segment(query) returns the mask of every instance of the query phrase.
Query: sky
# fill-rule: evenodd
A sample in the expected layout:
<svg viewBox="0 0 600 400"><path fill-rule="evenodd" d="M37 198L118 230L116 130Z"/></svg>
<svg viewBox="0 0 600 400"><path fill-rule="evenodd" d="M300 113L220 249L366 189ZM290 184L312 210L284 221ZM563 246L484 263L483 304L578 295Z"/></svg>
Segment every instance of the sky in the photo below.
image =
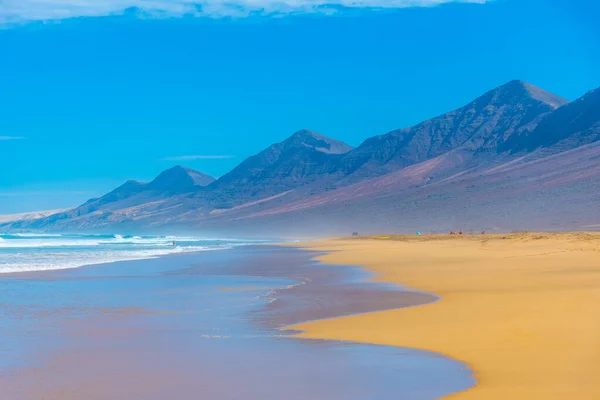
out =
<svg viewBox="0 0 600 400"><path fill-rule="evenodd" d="M201 0L0 0L0 214L71 207L107 192L129 179L148 181L165 169L180 164L219 177L248 157L302 129L310 129L357 147L366 138L411 125L459 107L489 90L513 79L521 79L572 100L600 85L600 27L596 21L600 5L594 0L491 0L487 1L417 0Z"/></svg>

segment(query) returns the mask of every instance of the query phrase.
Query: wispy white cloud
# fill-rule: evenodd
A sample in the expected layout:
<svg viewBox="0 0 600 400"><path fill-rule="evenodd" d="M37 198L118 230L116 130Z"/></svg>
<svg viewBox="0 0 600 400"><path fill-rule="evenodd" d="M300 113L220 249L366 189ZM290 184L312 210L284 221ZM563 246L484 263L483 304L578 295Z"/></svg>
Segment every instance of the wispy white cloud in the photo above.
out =
<svg viewBox="0 0 600 400"><path fill-rule="evenodd" d="M0 141L18 140L22 140L26 139L24 137L10 136L0 136ZM0 4L1 6L1 2Z"/></svg>
<svg viewBox="0 0 600 400"><path fill-rule="evenodd" d="M77 17L105 16L122 14L129 10L133 10L145 16L164 16L173 17L189 15L194 16L227 17L242 17L254 14L273 15L304 13L330 13L341 8L376 8L389 9L413 7L429 7L451 2L474 3L482 4L494 0L0 0L0 23L13 23L17 22L58 20Z"/></svg>
<svg viewBox="0 0 600 400"><path fill-rule="evenodd" d="M228 159L233 158L236 156L228 155L187 155L183 156L168 157L161 159L164 161L180 161L201 160L213 160Z"/></svg>

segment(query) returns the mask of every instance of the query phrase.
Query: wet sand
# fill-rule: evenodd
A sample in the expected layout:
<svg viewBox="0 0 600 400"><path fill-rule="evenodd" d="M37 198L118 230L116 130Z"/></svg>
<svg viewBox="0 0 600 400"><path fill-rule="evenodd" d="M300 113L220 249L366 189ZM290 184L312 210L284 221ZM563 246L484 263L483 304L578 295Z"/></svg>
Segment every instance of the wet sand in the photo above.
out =
<svg viewBox="0 0 600 400"><path fill-rule="evenodd" d="M285 324L420 304L438 300L433 296L383 284L365 283L366 274L357 268L323 266L311 259L319 253L265 246L167 257L151 260L132 261L61 271L0 276L0 314L2 318L0 352L0 397L13 400L36 399L86 400L101 399L234 399L277 399L299 400L432 399L473 385L470 372L462 364L435 354L408 349L319 340L299 340L279 330Z"/></svg>
<svg viewBox="0 0 600 400"><path fill-rule="evenodd" d="M600 346L600 234L521 234L482 236L457 236L389 237L322 241L304 245L316 251L334 251L319 258L325 263L363 265L376 274L376 281L397 283L439 295L440 301L417 307L378 312L294 325L290 329L304 331L299 337L333 339L423 349L446 355L466 363L474 370L477 381L476 387L447 397L459 399L513 400L528 399L600 399Z"/></svg>
<svg viewBox="0 0 600 400"><path fill-rule="evenodd" d="M322 264L309 260L324 256L324 252L282 252L280 247L265 247L253 251L253 257L224 270L220 265L215 266L205 263L188 269L186 273L192 274L196 272L218 276L241 276L271 278L276 277L293 280L293 284L284 288L274 289L267 294L271 298L264 307L253 312L251 316L259 322L275 328L279 328L296 323L363 313L416 306L437 301L437 297L427 293L404 289L400 286L371 282L372 274L359 267L353 267L346 265L329 265L325 268Z"/></svg>

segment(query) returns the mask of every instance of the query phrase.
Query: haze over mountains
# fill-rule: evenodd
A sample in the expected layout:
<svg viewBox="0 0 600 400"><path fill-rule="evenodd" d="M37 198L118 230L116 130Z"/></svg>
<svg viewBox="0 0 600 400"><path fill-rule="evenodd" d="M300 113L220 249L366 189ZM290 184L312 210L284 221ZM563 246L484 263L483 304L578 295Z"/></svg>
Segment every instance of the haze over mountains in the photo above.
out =
<svg viewBox="0 0 600 400"><path fill-rule="evenodd" d="M357 148L308 130L303 130L251 157L217 180L202 173L181 167L170 168L148 184L130 181L101 198L91 200L78 208L35 220L19 221L0 225L0 229L17 230L155 232L217 232L264 236L345 234L353 230L366 233L428 231L445 232L451 229L501 231L545 229L594 229L600 226L600 88L572 102L521 81L512 81L487 93L461 108L419 124L368 139Z"/></svg>

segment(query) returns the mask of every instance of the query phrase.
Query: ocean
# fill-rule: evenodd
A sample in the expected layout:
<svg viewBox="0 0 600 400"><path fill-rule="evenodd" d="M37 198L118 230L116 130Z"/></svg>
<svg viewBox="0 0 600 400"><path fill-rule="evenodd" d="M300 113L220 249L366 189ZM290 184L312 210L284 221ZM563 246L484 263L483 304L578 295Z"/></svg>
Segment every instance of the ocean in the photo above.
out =
<svg viewBox="0 0 600 400"><path fill-rule="evenodd" d="M148 259L164 255L191 252L224 250L243 245L266 243L265 241L232 239L145 235L140 236L113 234L105 235L60 234L0 234L0 273L9 273L66 269L89 265L102 264L129 260Z"/></svg>

